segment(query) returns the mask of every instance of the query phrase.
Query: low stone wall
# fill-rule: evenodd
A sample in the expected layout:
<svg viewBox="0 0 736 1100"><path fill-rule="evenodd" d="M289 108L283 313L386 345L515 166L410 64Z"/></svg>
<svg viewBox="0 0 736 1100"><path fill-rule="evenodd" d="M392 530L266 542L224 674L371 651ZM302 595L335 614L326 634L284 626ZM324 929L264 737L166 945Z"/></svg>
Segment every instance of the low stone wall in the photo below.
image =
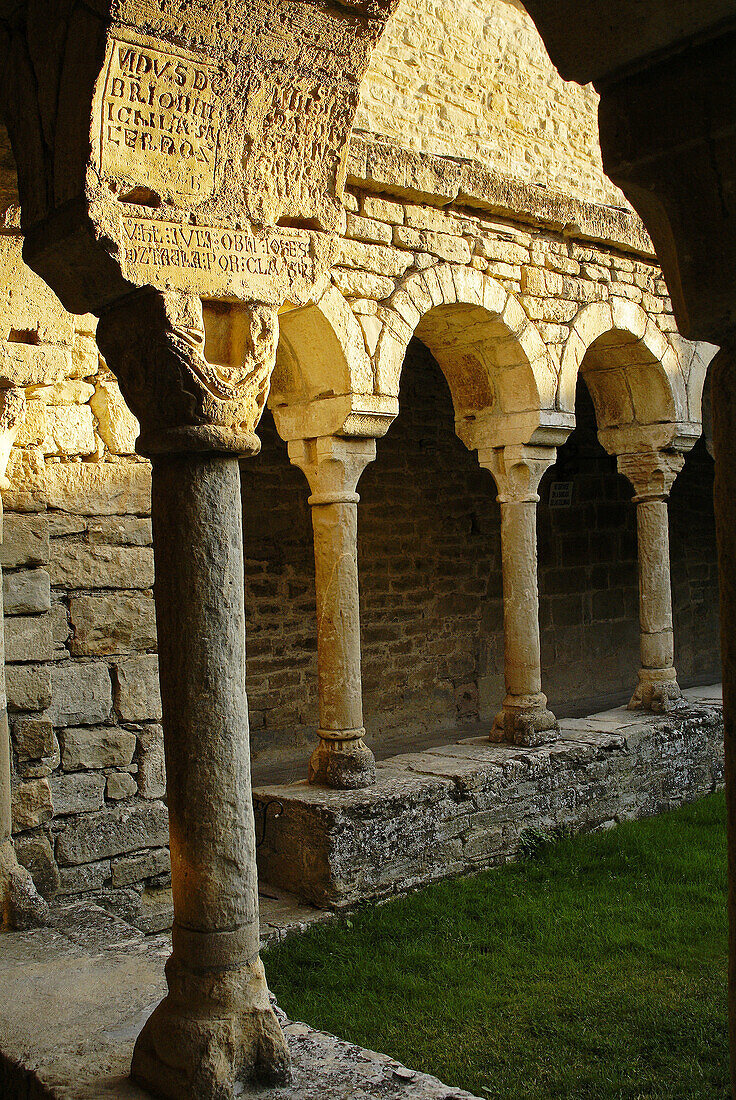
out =
<svg viewBox="0 0 736 1100"><path fill-rule="evenodd" d="M404 891L450 876L476 872L515 857L525 831L565 827L576 831L610 827L622 821L663 812L721 787L723 780L723 723L720 708L685 704L665 718L641 717L620 709L605 716L563 722L559 741L536 749L492 744L481 738L393 758L378 765L376 786L362 791L331 791L300 784L256 790L256 798L281 800L283 812L278 818L269 813L265 841L258 852L261 878L321 907L342 907Z"/></svg>

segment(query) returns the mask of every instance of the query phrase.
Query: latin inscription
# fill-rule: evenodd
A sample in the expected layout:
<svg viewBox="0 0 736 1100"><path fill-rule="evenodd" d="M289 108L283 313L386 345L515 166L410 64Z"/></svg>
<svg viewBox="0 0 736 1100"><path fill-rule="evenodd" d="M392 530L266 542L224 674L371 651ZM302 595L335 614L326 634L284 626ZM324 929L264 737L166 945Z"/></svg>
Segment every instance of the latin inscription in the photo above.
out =
<svg viewBox="0 0 736 1100"><path fill-rule="evenodd" d="M249 232L217 227L197 227L162 221L123 216L122 225L125 272L135 282L197 289L202 292L309 282L314 278L314 265L308 236L297 231L287 234L277 231L264 236L256 236Z"/></svg>
<svg viewBox="0 0 736 1100"><path fill-rule="evenodd" d="M102 172L111 176L123 175L133 183L198 201L211 195L214 188L219 120L216 67L187 53L114 39L108 56L101 112L100 148Z"/></svg>

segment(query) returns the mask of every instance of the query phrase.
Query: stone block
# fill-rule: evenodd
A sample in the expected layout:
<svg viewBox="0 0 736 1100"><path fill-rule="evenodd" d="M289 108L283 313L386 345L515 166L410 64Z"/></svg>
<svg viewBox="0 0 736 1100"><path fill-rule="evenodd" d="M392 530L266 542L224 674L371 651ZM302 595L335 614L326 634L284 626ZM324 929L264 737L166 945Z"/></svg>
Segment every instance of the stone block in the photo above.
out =
<svg viewBox="0 0 736 1100"><path fill-rule="evenodd" d="M54 382L68 373L71 365L71 353L69 348L43 344L20 342L8 342L0 344L0 381L4 387L10 386L23 387Z"/></svg>
<svg viewBox="0 0 736 1100"><path fill-rule="evenodd" d="M141 726L138 732L138 785L140 794L144 797L149 799L164 798L166 793L166 779L163 728L159 725Z"/></svg>
<svg viewBox="0 0 736 1100"><path fill-rule="evenodd" d="M363 201L363 213L367 217L392 224L402 224L404 220L404 208L402 204L370 195L366 195Z"/></svg>
<svg viewBox="0 0 736 1100"><path fill-rule="evenodd" d="M59 603L52 606L51 614L52 634L55 649L64 649L71 634L71 629L68 617L68 610L65 604Z"/></svg>
<svg viewBox="0 0 736 1100"><path fill-rule="evenodd" d="M74 378L79 379L90 378L96 375L100 369L100 357L95 339L93 335L75 331L72 352L72 362L70 374Z"/></svg>
<svg viewBox="0 0 736 1100"><path fill-rule="evenodd" d="M339 244L339 250L337 262L344 267L361 268L379 275L394 277L400 276L411 266L412 256L392 247L355 241L341 240Z"/></svg>
<svg viewBox="0 0 736 1100"><path fill-rule="evenodd" d="M60 538L86 532L89 522L85 517L70 515L59 512L52 512L48 514L49 531L51 539Z"/></svg>
<svg viewBox="0 0 736 1100"><path fill-rule="evenodd" d="M59 870L54 859L53 852L49 841L44 834L35 835L19 836L14 845L19 863L30 872L36 889L44 898L49 899L58 891L60 883Z"/></svg>
<svg viewBox="0 0 736 1100"><path fill-rule="evenodd" d="M52 701L49 713L55 727L94 725L104 722L109 718L112 707L112 695L109 668L102 662L84 663L65 662L54 666L51 673L52 687Z"/></svg>
<svg viewBox="0 0 736 1100"><path fill-rule="evenodd" d="M40 569L23 570L3 574L3 588L4 610L6 615L33 614L47 611L51 608L50 587L50 577L48 571Z"/></svg>
<svg viewBox="0 0 736 1100"><path fill-rule="evenodd" d="M117 859L112 862L112 883L114 887L120 887L147 879L170 871L170 857L168 848L158 848Z"/></svg>
<svg viewBox="0 0 736 1100"><path fill-rule="evenodd" d="M95 453L97 448L94 431L94 423L91 408L87 405L69 405L46 407L46 435L41 445L45 454L58 456L79 455L87 456Z"/></svg>
<svg viewBox="0 0 736 1100"><path fill-rule="evenodd" d="M15 445L19 447L35 447L42 446L47 434L48 422L46 405L42 401L30 400L27 402L25 415L16 436Z"/></svg>
<svg viewBox="0 0 736 1100"><path fill-rule="evenodd" d="M86 864L59 868L59 895L67 895L92 892L103 888L110 879L111 871L110 859Z"/></svg>
<svg viewBox="0 0 736 1100"><path fill-rule="evenodd" d="M145 802L117 807L72 819L65 829L59 834L56 851L58 862L63 865L87 863L149 847L154 848L165 846L168 842L168 818L166 807L161 802Z"/></svg>
<svg viewBox="0 0 736 1100"><path fill-rule="evenodd" d="M88 539L90 543L106 543L111 545L128 546L152 546L151 520L147 518L131 516L112 516L92 518L88 524Z"/></svg>
<svg viewBox="0 0 736 1100"><path fill-rule="evenodd" d="M111 377L99 377L97 381L94 395L90 401L91 408L97 418L99 434L110 451L116 454L127 455L134 453L136 440L140 430L139 423L125 403L116 380Z"/></svg>
<svg viewBox="0 0 736 1100"><path fill-rule="evenodd" d="M151 486L150 465L146 462L61 462L48 465L43 474L42 498L48 507L83 515L140 514L150 513L150 498Z"/></svg>
<svg viewBox="0 0 736 1100"><path fill-rule="evenodd" d="M0 565L4 569L13 569L25 566L34 566L49 563L49 521L47 516L37 516L5 513L2 526L2 543L0 543Z"/></svg>
<svg viewBox="0 0 736 1100"><path fill-rule="evenodd" d="M67 728L59 731L63 769L73 771L80 769L100 769L110 767L127 767L132 761L136 746L136 736L123 728L104 726L98 727Z"/></svg>
<svg viewBox="0 0 736 1100"><path fill-rule="evenodd" d="M158 673L158 659L156 655L147 655L116 662L114 666L116 683L115 690L115 707L122 721L159 721L162 715Z"/></svg>
<svg viewBox="0 0 736 1100"><path fill-rule="evenodd" d="M6 665L6 688L9 711L34 711L45 710L51 702L51 669L49 665Z"/></svg>
<svg viewBox="0 0 736 1100"><path fill-rule="evenodd" d="M90 398L95 391L95 387L91 383L72 379L67 379L50 385L31 387L27 394L28 398L37 398L47 405L56 406L83 405L87 404Z"/></svg>
<svg viewBox="0 0 736 1100"><path fill-rule="evenodd" d="M51 617L47 615L40 616L10 616L5 622L5 659L9 662L47 661L53 658L53 639Z"/></svg>
<svg viewBox="0 0 736 1100"><path fill-rule="evenodd" d="M13 740L19 761L38 760L54 755L56 748L52 723L48 717L44 716L36 717L18 717L12 723Z"/></svg>
<svg viewBox="0 0 736 1100"><path fill-rule="evenodd" d="M383 222L366 217L361 217L349 212L346 217L346 237L353 239L369 242L387 244L391 244L392 234L391 227Z"/></svg>
<svg viewBox="0 0 736 1100"><path fill-rule="evenodd" d="M108 799L116 801L131 797L137 792L137 785L135 779L128 772L112 772L107 777L107 783L106 794Z"/></svg>
<svg viewBox="0 0 736 1100"><path fill-rule="evenodd" d="M38 778L18 785L12 789L12 822L13 832L20 832L35 828L53 816L53 806L50 786L47 778Z"/></svg>
<svg viewBox="0 0 736 1100"><path fill-rule="evenodd" d="M98 544L92 545L59 540L54 542L51 549L51 570L55 584L69 589L98 587L131 589L140 588L149 588L153 585L154 575L153 550L148 547L123 547Z"/></svg>
<svg viewBox="0 0 736 1100"><path fill-rule="evenodd" d="M89 812L101 809L104 803L105 779L103 774L79 772L69 775L55 775L50 778L50 784L55 816Z"/></svg>
<svg viewBox="0 0 736 1100"><path fill-rule="evenodd" d="M148 650L156 648L156 631L155 608L152 596L145 595L105 594L104 595L73 597L70 601L70 620L75 632L69 647L73 655L104 655L130 651Z"/></svg>
<svg viewBox="0 0 736 1100"><path fill-rule="evenodd" d="M394 280L385 276L378 275L356 269L338 268L332 270L332 278L334 283L343 294L350 297L370 298L379 301L387 297L393 292L395 285Z"/></svg>

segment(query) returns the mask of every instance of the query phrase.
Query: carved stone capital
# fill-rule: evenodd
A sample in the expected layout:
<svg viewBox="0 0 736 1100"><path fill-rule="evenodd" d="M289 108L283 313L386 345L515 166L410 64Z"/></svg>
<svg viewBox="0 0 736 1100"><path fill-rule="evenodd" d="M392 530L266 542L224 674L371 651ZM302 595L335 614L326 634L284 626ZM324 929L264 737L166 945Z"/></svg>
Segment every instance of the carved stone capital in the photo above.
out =
<svg viewBox="0 0 736 1100"><path fill-rule="evenodd" d="M358 481L366 467L375 459L376 453L375 439L349 439L333 436L314 439L289 441L288 448L290 461L303 470L312 491L309 501L311 505L342 503L356 503L360 500L356 489Z"/></svg>
<svg viewBox="0 0 736 1100"><path fill-rule="evenodd" d="M538 488L544 473L556 462L557 452L555 447L520 445L512 445L503 447L478 451L478 459L481 466L491 471L497 486L499 503L539 502Z"/></svg>
<svg viewBox="0 0 736 1100"><path fill-rule="evenodd" d="M137 447L141 454L206 451L247 454L257 453L261 445L254 433L266 401L278 337L278 322L275 308L258 304L248 306L249 323L241 362L212 365L204 356L205 334L201 301L197 297L149 290L126 298L101 316L97 331L97 343L111 370L116 374L125 399L142 425Z"/></svg>
<svg viewBox="0 0 736 1100"><path fill-rule="evenodd" d="M674 481L684 466L684 456L676 452L668 451L649 451L636 454L621 454L617 458L619 472L628 478L635 490L634 501L667 500Z"/></svg>

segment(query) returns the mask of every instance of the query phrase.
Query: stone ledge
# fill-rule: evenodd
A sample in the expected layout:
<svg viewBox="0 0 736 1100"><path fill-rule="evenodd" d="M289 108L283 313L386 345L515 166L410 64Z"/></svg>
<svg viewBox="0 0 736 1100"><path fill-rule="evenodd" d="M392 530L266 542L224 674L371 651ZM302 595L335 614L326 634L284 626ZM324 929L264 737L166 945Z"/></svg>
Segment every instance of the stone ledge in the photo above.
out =
<svg viewBox="0 0 736 1100"><path fill-rule="evenodd" d="M551 229L577 240L612 246L656 262L654 248L641 220L634 211L584 201L538 185L522 182L485 168L477 162L415 151L354 134L351 141L347 172L347 184L379 193L442 207L453 204L508 218L514 221Z"/></svg>
<svg viewBox="0 0 736 1100"><path fill-rule="evenodd" d="M377 764L377 784L359 791L336 791L300 783L256 788L254 795L263 800L276 798L284 805L281 817L270 817L265 842L257 853L261 879L322 908L339 908L401 892L444 878L477 872L515 857L524 831L565 826L578 832L668 810L720 787L723 781L723 721L719 706L684 703L666 717L636 714L622 708L589 718L562 721L559 741L536 749L490 744L485 738L469 738L455 744L397 756Z"/></svg>
<svg viewBox="0 0 736 1100"><path fill-rule="evenodd" d="M124 945L110 946L98 938L99 921L90 947L85 948L82 936L76 944L52 929L3 935L0 956L0 1001L4 1007L0 1024L0 1095L5 1100L145 1100L150 1095L130 1081L128 1074L135 1037L165 991L163 966L171 947L167 936L133 939ZM279 1015L293 1057L294 1079L289 1087L248 1090L247 1095L257 1100L444 1100L478 1100L469 1093L446 1086L433 1077L406 1068L387 1056L360 1048Z"/></svg>

